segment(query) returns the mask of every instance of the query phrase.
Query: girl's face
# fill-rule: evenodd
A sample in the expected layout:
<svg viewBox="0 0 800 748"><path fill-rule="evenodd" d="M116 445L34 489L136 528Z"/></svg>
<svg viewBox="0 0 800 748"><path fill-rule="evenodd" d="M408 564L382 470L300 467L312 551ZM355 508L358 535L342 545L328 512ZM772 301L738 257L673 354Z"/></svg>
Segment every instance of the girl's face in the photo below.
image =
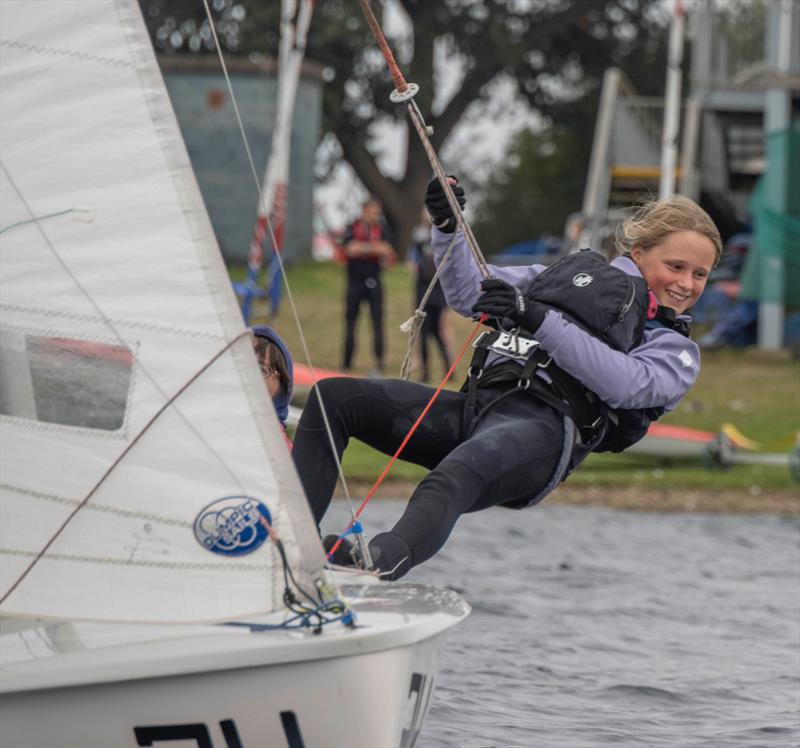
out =
<svg viewBox="0 0 800 748"><path fill-rule="evenodd" d="M637 246L632 249L631 256L660 304L674 309L677 314L683 313L695 303L703 291L716 258L716 251L713 242L706 236L694 231L679 231L668 235L662 242L646 250Z"/></svg>

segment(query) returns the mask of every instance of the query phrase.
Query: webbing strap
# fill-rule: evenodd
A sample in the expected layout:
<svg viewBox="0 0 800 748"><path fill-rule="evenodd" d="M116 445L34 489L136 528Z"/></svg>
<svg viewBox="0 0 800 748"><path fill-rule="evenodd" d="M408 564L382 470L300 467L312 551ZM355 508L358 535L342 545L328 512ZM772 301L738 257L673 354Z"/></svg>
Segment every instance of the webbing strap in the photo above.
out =
<svg viewBox="0 0 800 748"><path fill-rule="evenodd" d="M467 396L462 417L462 432L465 436L473 429L484 415L502 399L517 390L528 392L571 419L579 431L584 445L595 441L602 429L605 417L606 408L577 380L555 364L547 352L539 346L533 349L522 366L512 361L496 363L484 371L489 348L493 338L490 336L476 344L476 350L472 360L467 379L462 387ZM515 382L515 386L491 401L477 412L477 390L496 384ZM551 381L547 382L536 373L540 369L545 369Z"/></svg>

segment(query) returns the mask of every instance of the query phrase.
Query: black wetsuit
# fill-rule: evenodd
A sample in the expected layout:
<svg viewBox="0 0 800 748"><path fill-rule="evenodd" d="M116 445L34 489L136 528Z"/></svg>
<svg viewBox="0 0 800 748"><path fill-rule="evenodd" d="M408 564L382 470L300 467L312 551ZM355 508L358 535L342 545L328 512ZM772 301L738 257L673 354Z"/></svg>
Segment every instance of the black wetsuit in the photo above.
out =
<svg viewBox="0 0 800 748"><path fill-rule="evenodd" d="M394 579L435 554L444 544L460 515L497 505L522 506L539 493L555 473L564 444L563 415L531 395L520 392L507 397L467 427L466 439L462 421L465 393L443 390L400 457L431 470L413 492L403 515L390 532L378 534L369 544L377 569L395 572L387 578ZM434 389L408 381L331 378L318 383L327 411L339 457L352 436L389 455L394 453L430 399ZM317 524L329 506L338 474L315 391L309 399L295 435L293 457ZM499 395L492 387L478 392L478 409Z"/></svg>

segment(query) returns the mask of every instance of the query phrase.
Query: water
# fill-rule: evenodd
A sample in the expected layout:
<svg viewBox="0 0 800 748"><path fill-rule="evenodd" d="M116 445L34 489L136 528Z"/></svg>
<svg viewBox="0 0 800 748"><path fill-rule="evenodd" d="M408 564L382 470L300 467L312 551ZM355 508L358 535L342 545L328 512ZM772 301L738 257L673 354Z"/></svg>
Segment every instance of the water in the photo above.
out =
<svg viewBox="0 0 800 748"><path fill-rule="evenodd" d="M800 520L765 515L737 516L639 513L545 505L519 512L497 509L463 517L441 554L410 573L406 580L455 587L469 600L474 612L449 634L434 702L417 744L419 748L593 748L606 745L625 747L796 748L800 743ZM388 528L403 510L400 502L375 500L362 515L369 535ZM340 530L347 508L338 501L327 527Z"/></svg>

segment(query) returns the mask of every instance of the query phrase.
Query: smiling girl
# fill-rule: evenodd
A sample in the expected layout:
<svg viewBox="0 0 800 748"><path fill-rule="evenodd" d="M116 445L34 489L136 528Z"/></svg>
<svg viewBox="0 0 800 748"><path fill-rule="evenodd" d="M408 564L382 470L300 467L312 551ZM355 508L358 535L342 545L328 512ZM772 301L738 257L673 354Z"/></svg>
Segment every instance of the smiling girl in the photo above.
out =
<svg viewBox="0 0 800 748"><path fill-rule="evenodd" d="M433 221L432 244L437 265L453 242L452 256L441 270L440 281L450 307L464 316L486 315L485 322L496 330L483 336L461 392L442 390L400 457L430 469L413 493L401 518L390 531L378 534L368 543L376 568L392 580L438 552L462 514L496 506L518 509L538 503L593 451L620 451L643 436L651 422L677 406L699 373L699 349L688 337L688 309L695 303L722 251L719 233L708 214L683 196L648 204L622 225L617 243L622 254L609 265L595 253L579 252L546 269L543 265L504 267L488 266L490 278L484 280L462 234L452 237L457 223L441 188L434 179L429 185L425 203ZM404 380L328 379L318 383L339 456L353 436L388 454L393 454L433 395L430 387ZM318 524L329 505L337 474L316 393L308 401L295 437L294 459ZM352 564L351 546L344 542L334 561ZM453 189L463 208L463 187ZM330 535L325 541L329 549L337 538Z"/></svg>

